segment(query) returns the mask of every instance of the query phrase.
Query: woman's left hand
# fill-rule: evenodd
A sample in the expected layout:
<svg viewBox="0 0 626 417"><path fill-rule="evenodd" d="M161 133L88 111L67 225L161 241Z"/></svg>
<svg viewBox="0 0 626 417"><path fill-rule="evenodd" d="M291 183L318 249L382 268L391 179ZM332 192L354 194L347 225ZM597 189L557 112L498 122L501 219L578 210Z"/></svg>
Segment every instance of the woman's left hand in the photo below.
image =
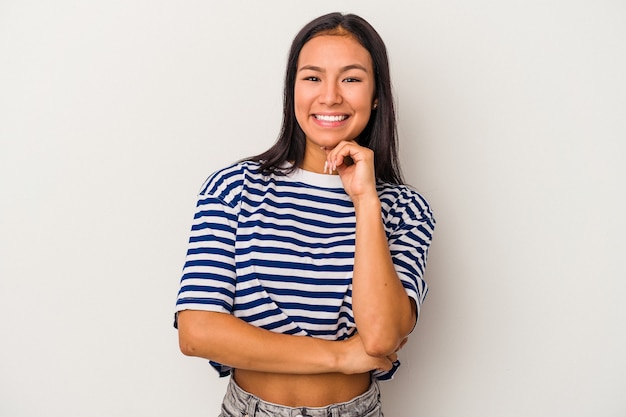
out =
<svg viewBox="0 0 626 417"><path fill-rule="evenodd" d="M354 141L342 141L336 147L331 150L326 150L327 156L327 169L331 172L336 169L342 181L345 190L353 201L366 197L377 197L375 173L374 160L374 153L371 149L361 146Z"/></svg>

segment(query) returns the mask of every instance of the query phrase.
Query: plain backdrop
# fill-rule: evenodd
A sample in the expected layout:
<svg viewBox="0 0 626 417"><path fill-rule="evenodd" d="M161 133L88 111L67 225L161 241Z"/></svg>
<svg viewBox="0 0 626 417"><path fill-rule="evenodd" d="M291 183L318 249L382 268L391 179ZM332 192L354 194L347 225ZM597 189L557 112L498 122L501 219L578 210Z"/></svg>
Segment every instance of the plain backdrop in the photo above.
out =
<svg viewBox="0 0 626 417"><path fill-rule="evenodd" d="M210 172L243 157L265 150L276 140L280 123L284 66L291 39L306 22L329 11L355 12L370 21L388 45L397 102L402 161L406 178L430 201L438 221L427 273L430 290L418 327L401 354L403 365L395 380L381 384L387 417L622 417L626 415L626 192L626 3L621 0L545 0L277 1L2 1L0 12L0 417L216 416L225 385L205 360L180 355L171 321L197 191Z"/></svg>

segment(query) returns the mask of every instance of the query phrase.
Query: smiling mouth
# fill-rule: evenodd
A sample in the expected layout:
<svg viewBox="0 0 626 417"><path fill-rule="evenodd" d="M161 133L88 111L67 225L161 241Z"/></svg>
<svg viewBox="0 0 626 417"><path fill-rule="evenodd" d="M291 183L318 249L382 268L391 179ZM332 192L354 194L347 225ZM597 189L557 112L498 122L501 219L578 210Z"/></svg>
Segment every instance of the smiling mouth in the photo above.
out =
<svg viewBox="0 0 626 417"><path fill-rule="evenodd" d="M323 115L315 114L314 116L316 120L322 121L325 122L339 122L347 119L349 117L346 115Z"/></svg>

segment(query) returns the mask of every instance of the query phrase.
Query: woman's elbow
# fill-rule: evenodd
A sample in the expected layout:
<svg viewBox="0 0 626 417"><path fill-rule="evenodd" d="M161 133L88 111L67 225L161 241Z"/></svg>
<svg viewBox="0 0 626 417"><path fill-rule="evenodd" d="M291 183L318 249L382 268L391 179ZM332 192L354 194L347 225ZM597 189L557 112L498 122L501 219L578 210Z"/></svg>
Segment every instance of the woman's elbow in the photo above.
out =
<svg viewBox="0 0 626 417"><path fill-rule="evenodd" d="M197 356L197 346L193 339L179 330L179 347L181 352L186 356Z"/></svg>
<svg viewBox="0 0 626 417"><path fill-rule="evenodd" d="M182 328L179 326L178 334L179 346L181 352L186 356L198 356L198 340L197 336L194 336L193 332L186 328Z"/></svg>
<svg viewBox="0 0 626 417"><path fill-rule="evenodd" d="M376 338L366 339L363 340L364 348L365 352L370 356L375 357L382 357L387 356L397 351L402 339L398 340L394 337L374 337Z"/></svg>
<svg viewBox="0 0 626 417"><path fill-rule="evenodd" d="M193 319L193 315L189 314L185 315L182 311L178 316L178 330L179 350L186 356L199 356L199 346L201 346L201 336L198 331L198 327Z"/></svg>
<svg viewBox="0 0 626 417"><path fill-rule="evenodd" d="M368 334L361 333L365 351L369 355L375 357L382 357L398 351L405 343L415 324L415 319L413 318L406 321L402 326L395 328L392 326L382 326L378 328L378 330Z"/></svg>

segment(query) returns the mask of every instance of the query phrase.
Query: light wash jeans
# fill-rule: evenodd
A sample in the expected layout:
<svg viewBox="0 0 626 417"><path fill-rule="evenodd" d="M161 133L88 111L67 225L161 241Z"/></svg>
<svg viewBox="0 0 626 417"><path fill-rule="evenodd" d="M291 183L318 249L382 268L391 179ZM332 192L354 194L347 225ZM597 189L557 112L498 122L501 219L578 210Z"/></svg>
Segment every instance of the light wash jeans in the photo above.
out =
<svg viewBox="0 0 626 417"><path fill-rule="evenodd" d="M240 388L231 377L222 406L222 411L219 417L383 417L378 383L374 380L366 392L348 402L334 404L324 407L298 407L294 408L266 402Z"/></svg>

